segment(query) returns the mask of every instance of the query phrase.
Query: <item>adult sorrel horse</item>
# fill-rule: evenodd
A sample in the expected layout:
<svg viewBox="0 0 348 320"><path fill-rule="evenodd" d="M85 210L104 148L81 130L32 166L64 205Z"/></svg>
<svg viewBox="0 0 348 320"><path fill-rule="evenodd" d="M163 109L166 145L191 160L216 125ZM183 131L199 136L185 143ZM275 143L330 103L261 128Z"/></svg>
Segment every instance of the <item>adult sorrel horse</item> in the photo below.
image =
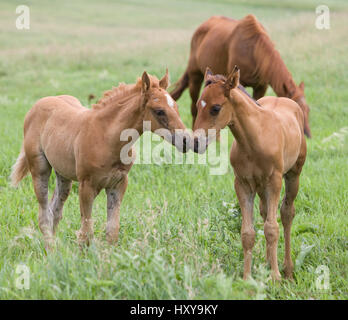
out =
<svg viewBox="0 0 348 320"><path fill-rule="evenodd" d="M304 114L304 131L307 136L311 136L309 124L309 108L304 97L304 82L297 86L287 68L262 25L257 20L254 15L249 15L239 21L219 16L214 16L199 26L192 37L189 61L185 73L177 83L175 89L170 93L176 101L188 86L192 100L191 109L194 124L197 112L196 105L204 75L207 66L215 73L226 75L233 70L234 65L239 65L241 72L240 82L244 87L249 86L253 88L253 98L256 100L264 96L268 85L272 87L277 96L290 98L299 104Z"/></svg>
<svg viewBox="0 0 348 320"><path fill-rule="evenodd" d="M306 158L306 142L303 129L303 112L297 103L288 98L264 97L255 102L249 95L244 92L239 84L239 70L236 66L232 73L226 78L220 75L213 75L208 68L205 75L205 87L197 104L198 112L194 128L195 144L194 148L196 152L205 150L208 144L206 136L209 129L214 129L218 131L228 125L235 139L231 150L230 159L235 175L235 188L242 214L241 236L244 254L244 279L249 278L251 271L252 249L254 245L255 233L253 226L253 210L255 193L260 196L260 212L264 222L264 231L267 249L267 259L271 267L273 279L279 280L281 276L278 269L277 254L277 246L279 235L279 227L277 221L277 211L283 176L285 181L285 195L280 209L282 223L284 228L285 248L284 270L286 278L292 278L293 264L291 259L290 242L291 225L295 214L294 201L298 192L299 184L299 177ZM202 135L203 147L199 144Z"/></svg>
<svg viewBox="0 0 348 320"><path fill-rule="evenodd" d="M93 226L91 217L93 201L102 188L106 190L107 198L107 216L106 237L110 243L117 242L119 230L119 211L121 202L128 183L128 173L132 166L132 162L125 164L121 157L122 148L130 141L121 141L121 135L124 129L135 129L139 134L143 134L143 121L151 121L151 132L161 128L168 129L171 134L171 142L177 146L180 151L187 152L185 144L179 139L174 139L177 129L186 130L179 116L177 105L167 92L168 81L168 70L161 80L144 72L141 78L134 84L121 84L117 87L104 93L103 97L90 109L84 108L77 99L71 96L46 97L39 100L26 115L24 123L24 140L21 152L14 166L11 177L13 185L17 185L30 170L35 191L39 204L39 226L44 236L45 245L49 248L59 222L62 217L63 206L70 192L72 180L79 181L79 195L81 218L81 227L77 235L80 243L88 243L93 234ZM48 202L48 181L53 167L56 173L56 188L49 204ZM132 148L128 152L132 156Z"/></svg>

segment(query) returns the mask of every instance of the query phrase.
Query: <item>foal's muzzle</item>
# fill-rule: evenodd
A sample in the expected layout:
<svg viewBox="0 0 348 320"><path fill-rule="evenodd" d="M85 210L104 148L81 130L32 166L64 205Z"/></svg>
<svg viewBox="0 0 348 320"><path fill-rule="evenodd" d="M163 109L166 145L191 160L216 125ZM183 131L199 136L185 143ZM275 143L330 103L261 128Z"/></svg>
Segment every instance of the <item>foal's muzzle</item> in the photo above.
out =
<svg viewBox="0 0 348 320"><path fill-rule="evenodd" d="M205 151L208 145L208 139L204 136L198 136L194 137L193 147L193 151L196 153L203 154Z"/></svg>
<svg viewBox="0 0 348 320"><path fill-rule="evenodd" d="M172 137L172 144L178 148L178 150L184 153L185 153L190 150L189 141L189 139L184 135L182 136L175 134Z"/></svg>

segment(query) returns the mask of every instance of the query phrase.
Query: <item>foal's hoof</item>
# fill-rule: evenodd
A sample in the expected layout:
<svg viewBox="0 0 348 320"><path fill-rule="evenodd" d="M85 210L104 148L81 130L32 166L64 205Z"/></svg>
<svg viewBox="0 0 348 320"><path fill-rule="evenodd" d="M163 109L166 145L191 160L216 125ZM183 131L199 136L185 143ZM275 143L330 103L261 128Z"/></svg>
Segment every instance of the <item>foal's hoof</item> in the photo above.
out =
<svg viewBox="0 0 348 320"><path fill-rule="evenodd" d="M271 277L274 282L277 282L282 281L280 280L282 279L280 274L278 271L277 273L273 272L272 271Z"/></svg>
<svg viewBox="0 0 348 320"><path fill-rule="evenodd" d="M293 275L293 267L290 267L284 266L284 270L283 268L284 273L284 277L288 280L294 280Z"/></svg>
<svg viewBox="0 0 348 320"><path fill-rule="evenodd" d="M107 233L106 235L106 239L109 244L112 245L116 245L118 241L118 235L112 234Z"/></svg>
<svg viewBox="0 0 348 320"><path fill-rule="evenodd" d="M55 247L55 242L53 236L48 236L44 237L44 246L47 253L52 252Z"/></svg>
<svg viewBox="0 0 348 320"><path fill-rule="evenodd" d="M80 230L76 232L77 240L80 246L80 247L89 246L93 237L93 235L85 233L86 232L81 232L81 230Z"/></svg>

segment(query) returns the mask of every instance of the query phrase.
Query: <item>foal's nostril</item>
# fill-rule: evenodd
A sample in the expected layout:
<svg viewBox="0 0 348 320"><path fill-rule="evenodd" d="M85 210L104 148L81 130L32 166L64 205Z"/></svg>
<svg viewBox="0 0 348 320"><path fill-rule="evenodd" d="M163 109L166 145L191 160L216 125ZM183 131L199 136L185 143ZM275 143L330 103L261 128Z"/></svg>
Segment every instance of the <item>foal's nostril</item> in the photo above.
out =
<svg viewBox="0 0 348 320"><path fill-rule="evenodd" d="M184 135L183 140L183 145L186 146L186 137Z"/></svg>
<svg viewBox="0 0 348 320"><path fill-rule="evenodd" d="M195 137L194 140L194 152L196 152L197 154L198 150L199 142L197 137Z"/></svg>

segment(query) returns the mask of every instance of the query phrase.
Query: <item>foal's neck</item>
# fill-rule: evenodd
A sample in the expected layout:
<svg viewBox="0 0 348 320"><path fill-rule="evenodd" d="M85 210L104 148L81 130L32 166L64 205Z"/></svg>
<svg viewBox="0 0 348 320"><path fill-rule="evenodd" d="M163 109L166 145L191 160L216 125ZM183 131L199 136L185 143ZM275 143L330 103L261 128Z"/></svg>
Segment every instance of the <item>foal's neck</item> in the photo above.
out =
<svg viewBox="0 0 348 320"><path fill-rule="evenodd" d="M107 135L109 139L113 143L121 146L128 143L127 141L121 141L120 136L123 130L129 129L133 129L137 131L139 136L143 134L143 120L144 114L143 101L141 95L135 95L129 102L125 103L119 103L117 102L104 107L98 110L95 110L96 113L95 118L102 123L103 128L105 135Z"/></svg>
<svg viewBox="0 0 348 320"><path fill-rule="evenodd" d="M259 140L259 134L263 116L263 112L262 108L257 105L252 99L245 96L239 95L236 99L234 98L235 103L231 106L233 114L232 115L232 122L228 125L239 146L243 148L247 152L251 151L255 149L255 145Z"/></svg>

